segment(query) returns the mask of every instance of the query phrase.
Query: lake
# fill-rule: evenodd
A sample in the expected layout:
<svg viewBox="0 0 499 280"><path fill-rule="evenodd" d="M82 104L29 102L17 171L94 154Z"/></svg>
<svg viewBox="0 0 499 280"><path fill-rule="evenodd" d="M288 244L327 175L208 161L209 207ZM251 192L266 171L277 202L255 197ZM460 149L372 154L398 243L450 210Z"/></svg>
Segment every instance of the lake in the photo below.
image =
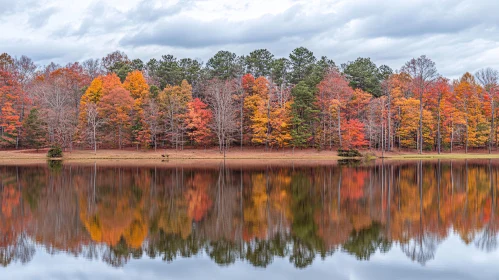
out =
<svg viewBox="0 0 499 280"><path fill-rule="evenodd" d="M161 162L135 165L131 163L60 163L0 166L0 278L5 279L301 279L476 279L499 279L499 256L498 245L499 223L498 190L499 160L414 161L378 161L367 163L351 161L297 161L265 162L243 161Z"/></svg>

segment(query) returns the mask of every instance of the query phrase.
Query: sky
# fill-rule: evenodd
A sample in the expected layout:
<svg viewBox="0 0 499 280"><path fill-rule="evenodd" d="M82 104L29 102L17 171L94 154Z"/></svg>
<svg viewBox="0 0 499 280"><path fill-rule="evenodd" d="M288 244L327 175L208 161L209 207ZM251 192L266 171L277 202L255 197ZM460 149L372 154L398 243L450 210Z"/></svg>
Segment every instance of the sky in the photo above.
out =
<svg viewBox="0 0 499 280"><path fill-rule="evenodd" d="M385 64L397 70L409 59L425 54L435 62L440 74L450 78L457 78L467 71L472 72L485 67L499 68L499 0L378 0L297 0L162 0L81 0L77 1L57 0L0 0L0 53L6 52L13 56L27 55L40 64L57 63L63 65L70 62L103 57L112 51L119 50L126 52L130 58L139 58L146 62L151 58L159 58L163 55L171 54L179 58L195 58L205 62L219 50L228 50L243 56L256 49L266 48L277 57L287 57L294 48L303 46L313 51L317 58L325 55L334 60L337 65L354 60L358 57L369 57L378 65Z"/></svg>
<svg viewBox="0 0 499 280"><path fill-rule="evenodd" d="M232 279L244 280L257 279L287 280L292 279L356 279L360 280L375 279L398 279L415 280L419 279L440 280L479 280L498 279L499 275L497 264L499 260L499 251L486 252L476 247L473 243L466 245L458 234L452 232L433 252L435 257L430 260L424 266L411 260L400 248L398 244L393 244L392 249L385 253L376 252L368 261L359 261L353 256L339 250L322 260L318 254L311 265L304 269L295 269L288 258L275 257L272 263L264 269L254 267L248 263L237 260L233 264L226 266L218 265L203 252L188 258L178 257L171 262L162 261L162 255L152 259L144 255L139 259L130 259L128 263L122 267L112 267L108 264L101 261L99 257L93 260L88 260L81 256L77 257L67 253L55 251L50 255L43 246L38 246L33 258L28 264L14 263L2 269L2 275L8 279L79 279L83 280L98 279L108 279L112 280L125 279L215 279L219 280ZM417 252L424 249L427 253L432 250L426 247L421 248L414 244L411 248Z"/></svg>

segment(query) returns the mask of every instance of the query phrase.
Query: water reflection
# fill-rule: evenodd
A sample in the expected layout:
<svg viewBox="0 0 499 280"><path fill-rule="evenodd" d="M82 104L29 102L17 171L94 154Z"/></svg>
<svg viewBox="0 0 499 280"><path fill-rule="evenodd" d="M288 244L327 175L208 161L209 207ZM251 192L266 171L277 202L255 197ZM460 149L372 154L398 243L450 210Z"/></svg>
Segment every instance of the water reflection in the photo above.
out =
<svg viewBox="0 0 499 280"><path fill-rule="evenodd" d="M68 254L81 258L103 261L118 268L134 258L158 258L168 262L204 254L217 264L224 266L243 260L257 267L267 267L277 258L286 258L297 268L307 267L318 258L327 258L339 251L353 255L359 260L369 260L375 252L385 253L391 250L402 250L408 258L423 265L435 258L439 245L451 234L457 234L463 243L487 252L496 251L498 231L497 183L499 161L442 161L424 162L415 161L367 164L347 163L315 166L299 165L288 166L276 165L242 166L233 165L177 166L158 165L145 167L56 164L28 166L0 166L0 263L4 266L14 263L29 263L38 250L44 250L50 254Z"/></svg>

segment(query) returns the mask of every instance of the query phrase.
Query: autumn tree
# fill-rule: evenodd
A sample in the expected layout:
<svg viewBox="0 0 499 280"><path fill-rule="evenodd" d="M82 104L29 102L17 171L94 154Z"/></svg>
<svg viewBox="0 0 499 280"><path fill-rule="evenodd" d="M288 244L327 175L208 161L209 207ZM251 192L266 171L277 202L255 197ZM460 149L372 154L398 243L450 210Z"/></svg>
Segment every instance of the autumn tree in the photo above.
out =
<svg viewBox="0 0 499 280"><path fill-rule="evenodd" d="M317 102L321 112L320 125L322 132L322 144L323 146L329 143L329 148L331 149L333 141L333 122L336 122L336 132L338 144L339 147L343 146L342 141L341 126L345 111L344 111L353 94L353 90L349 87L348 82L337 70L331 70L318 85L318 93Z"/></svg>
<svg viewBox="0 0 499 280"><path fill-rule="evenodd" d="M130 92L121 87L117 87L105 93L98 104L98 111L99 117L105 120L104 126L108 132L107 140L113 144L117 143L117 147L120 149L131 140L130 134L131 114L133 107L134 101L130 94Z"/></svg>
<svg viewBox="0 0 499 280"><path fill-rule="evenodd" d="M451 92L450 85L447 79L439 77L432 85L429 91L427 103L435 114L437 134L436 136L437 142L436 144L438 153L441 154L442 138L442 120L445 116L444 111L444 100L452 98L450 97Z"/></svg>
<svg viewBox="0 0 499 280"><path fill-rule="evenodd" d="M99 104L104 96L107 96L108 101L112 91L123 87L118 76L115 73L104 76L99 76L93 80L81 98L79 113L79 135L82 140L89 139L95 151L97 139L94 140L94 137L97 138L98 129L103 123L103 119L108 117L98 113ZM90 112L91 116L88 116ZM95 133L93 132L95 127Z"/></svg>
<svg viewBox="0 0 499 280"><path fill-rule="evenodd" d="M18 83L15 81L13 76L7 71L0 69L0 144L4 146L15 146L18 131L21 124L20 121L20 115L17 108L20 99L21 89Z"/></svg>
<svg viewBox="0 0 499 280"><path fill-rule="evenodd" d="M167 85L163 91L159 94L158 98L159 104L162 110L163 114L165 127L164 128L166 134L170 140L171 145L177 149L183 147L184 143L184 138L186 131L186 124L185 119L188 108L188 104L192 99L192 88L185 79L180 86L173 86Z"/></svg>
<svg viewBox="0 0 499 280"><path fill-rule="evenodd" d="M251 93L252 94L245 99L245 107L249 114L250 125L252 138L251 141L256 144L263 144L268 145L270 129L269 122L271 107L270 109L269 87L267 79L264 77L259 77L252 83Z"/></svg>
<svg viewBox="0 0 499 280"><path fill-rule="evenodd" d="M493 141L496 134L495 129L495 118L496 104L499 97L498 95L499 91L499 86L498 82L499 78L499 72L491 68L486 68L478 71L475 75L478 81L486 92L489 100L490 106L490 130L488 144L488 149L489 153L491 153Z"/></svg>
<svg viewBox="0 0 499 280"><path fill-rule="evenodd" d="M418 119L419 109L419 100L412 98L406 98L402 103L400 108L401 112L401 123L398 129L398 135L400 139L400 143L402 147L411 148L417 148L418 143L417 139L420 137L419 132ZM427 143L425 148L431 148L433 145L433 133L434 129L433 122L433 117L430 111L423 109L423 126L422 130L423 138L423 143Z"/></svg>
<svg viewBox="0 0 499 280"><path fill-rule="evenodd" d="M364 124L357 119L352 119L348 120L344 120L343 131L343 144L342 148L355 149L363 147L367 145L368 143L365 138Z"/></svg>
<svg viewBox="0 0 499 280"><path fill-rule="evenodd" d="M284 104L284 106L275 108L271 113L270 122L270 126L272 127L270 144L272 148L274 145L277 149L287 147L292 141L292 137L291 133L292 125L291 111L292 101L289 101Z"/></svg>
<svg viewBox="0 0 499 280"><path fill-rule="evenodd" d="M465 134L464 144L465 146L465 152L468 152L468 146L477 147L484 146L489 138L490 129L485 116L485 109L482 102L484 93L483 90L476 81L474 77L469 73L465 73L459 81L455 81L454 86L454 90L457 101L458 108L461 112L464 120Z"/></svg>
<svg viewBox="0 0 499 280"><path fill-rule="evenodd" d="M212 142L213 134L211 127L213 120L213 115L207 104L203 102L197 97L187 104L188 108L187 115L185 120L187 129L188 129L187 135L192 141L198 145L207 146Z"/></svg>
<svg viewBox="0 0 499 280"><path fill-rule="evenodd" d="M12 72L14 67L14 59L13 57L6 53L1 53L0 56L0 70L2 70L6 72Z"/></svg>
<svg viewBox="0 0 499 280"><path fill-rule="evenodd" d="M149 86L142 72L136 70L129 73L126 78L123 84L123 87L130 92L131 95L134 100L133 112L132 117L132 141L138 145L140 144L144 147L147 147L151 140L150 132L145 116L144 109L146 105L149 98Z"/></svg>
<svg viewBox="0 0 499 280"><path fill-rule="evenodd" d="M424 55L418 58L414 58L409 61L402 67L402 71L410 75L412 79L413 90L416 96L419 100L419 116L418 139L417 143L418 145L418 153L422 153L424 141L423 134L423 106L424 108L423 100L424 96L428 91L431 84L438 76L437 70L434 62L430 59Z"/></svg>
<svg viewBox="0 0 499 280"><path fill-rule="evenodd" d="M394 147L397 142L400 148L400 142L396 140L399 139L396 134L396 132L400 126L401 115L401 107L406 98L408 98L412 95L410 91L412 84L412 80L409 74L403 72L391 75L382 82L382 88L383 94L386 98L386 102L383 102L384 108L386 107L386 115L382 115L384 120L386 117L386 150L390 151Z"/></svg>

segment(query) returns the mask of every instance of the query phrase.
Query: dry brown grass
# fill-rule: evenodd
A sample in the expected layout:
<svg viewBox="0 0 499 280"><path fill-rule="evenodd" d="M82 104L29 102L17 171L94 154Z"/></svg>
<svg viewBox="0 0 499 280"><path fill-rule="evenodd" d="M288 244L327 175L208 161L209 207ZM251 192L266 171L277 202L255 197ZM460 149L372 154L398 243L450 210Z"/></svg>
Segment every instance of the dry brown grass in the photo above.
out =
<svg viewBox="0 0 499 280"><path fill-rule="evenodd" d="M183 150L163 149L155 151L151 150L141 150L129 149L127 150L98 150L96 154L90 150L76 150L71 152L65 151L63 159L66 162L92 162L96 161L100 162L117 163L144 164L155 163L167 160L171 160L189 162L204 162L211 164L225 158L217 149L187 149ZM293 149L266 151L262 148L258 149L246 148L242 150L238 148L233 148L226 153L226 159L234 161L237 160L242 160L250 162L280 162L285 163L288 161L305 161L314 162L335 161L342 158L337 156L337 151L318 151L314 149L295 149L293 153ZM485 151L480 151L466 154L461 152L455 153L443 153L439 155L433 152L428 152L421 155L414 152L395 152L384 152L385 159L400 160L425 159L480 159L499 158L499 152L489 154ZM47 150L12 150L8 151L0 151L0 163L21 164L27 164L44 162L48 159L46 158ZM381 152L373 152L377 157L381 157Z"/></svg>
<svg viewBox="0 0 499 280"><path fill-rule="evenodd" d="M383 157L387 159L400 159L405 160L418 159L495 159L499 158L499 152L493 151L490 155L487 150L477 150L467 153L462 152L464 151L459 151L451 153L447 152L442 152L440 155L436 152L423 152L423 154L419 154L416 152L399 152L395 151L391 152L385 152ZM382 157L382 154L380 152L376 152L376 157Z"/></svg>
<svg viewBox="0 0 499 280"><path fill-rule="evenodd" d="M99 150L95 153L89 150L77 150L70 152L68 151L64 152L63 160L68 161L91 160L156 160L193 159L224 159L224 155L216 149L186 149L184 150L162 149L157 151L147 150ZM290 149L269 151L265 151L262 149L244 149L234 148L226 153L226 159L253 159L258 160L277 159L281 160L292 159L319 159L323 160L339 159L336 151L323 151L319 152L313 149L295 150ZM18 150L14 151L0 151L0 161L13 160L46 160L46 150L37 151L33 150Z"/></svg>

